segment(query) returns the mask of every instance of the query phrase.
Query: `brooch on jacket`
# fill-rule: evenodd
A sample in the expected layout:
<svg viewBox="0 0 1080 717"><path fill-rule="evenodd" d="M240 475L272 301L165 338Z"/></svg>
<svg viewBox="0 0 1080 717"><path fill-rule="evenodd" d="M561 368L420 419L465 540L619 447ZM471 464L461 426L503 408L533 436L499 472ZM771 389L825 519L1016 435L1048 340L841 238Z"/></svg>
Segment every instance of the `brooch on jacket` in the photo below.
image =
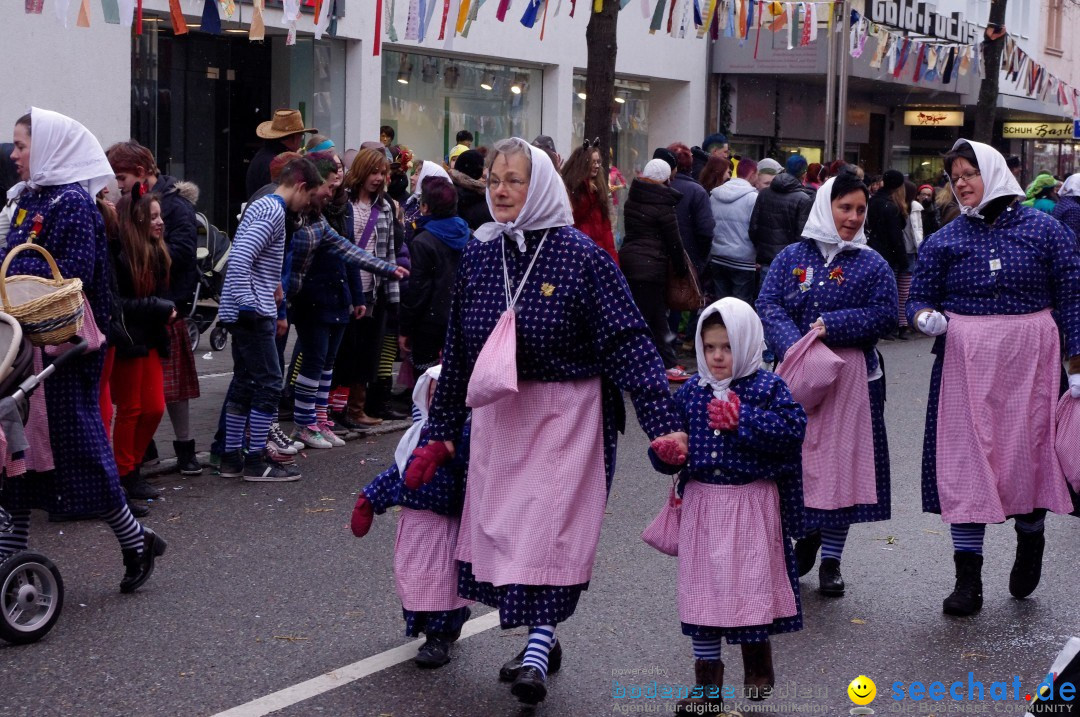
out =
<svg viewBox="0 0 1080 717"><path fill-rule="evenodd" d="M804 292L809 290L812 284L814 272L813 267L800 267L795 268L792 272L799 282L799 289Z"/></svg>
<svg viewBox="0 0 1080 717"><path fill-rule="evenodd" d="M541 285L540 289L541 293L544 297L548 297L552 296L555 289L554 285L545 282Z"/></svg>
<svg viewBox="0 0 1080 717"><path fill-rule="evenodd" d="M835 281L837 285L841 285L845 280L843 273L842 267L837 266L831 270L828 276L829 280Z"/></svg>

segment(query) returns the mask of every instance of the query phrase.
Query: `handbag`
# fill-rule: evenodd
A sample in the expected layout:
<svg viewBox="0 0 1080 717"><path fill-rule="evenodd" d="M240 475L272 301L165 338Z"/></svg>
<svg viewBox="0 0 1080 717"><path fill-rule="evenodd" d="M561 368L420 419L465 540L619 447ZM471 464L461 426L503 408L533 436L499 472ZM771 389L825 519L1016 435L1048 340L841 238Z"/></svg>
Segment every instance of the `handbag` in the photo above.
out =
<svg viewBox="0 0 1080 717"><path fill-rule="evenodd" d="M672 556L678 556L678 550L682 499L678 495L676 488L677 478L674 478L667 501L658 514L641 535L642 540L652 547L664 554Z"/></svg>
<svg viewBox="0 0 1080 717"><path fill-rule="evenodd" d="M681 277L677 274L670 258L667 267L666 302L669 309L677 311L694 311L704 306L704 297L696 273L684 247L682 250L685 264L687 270Z"/></svg>

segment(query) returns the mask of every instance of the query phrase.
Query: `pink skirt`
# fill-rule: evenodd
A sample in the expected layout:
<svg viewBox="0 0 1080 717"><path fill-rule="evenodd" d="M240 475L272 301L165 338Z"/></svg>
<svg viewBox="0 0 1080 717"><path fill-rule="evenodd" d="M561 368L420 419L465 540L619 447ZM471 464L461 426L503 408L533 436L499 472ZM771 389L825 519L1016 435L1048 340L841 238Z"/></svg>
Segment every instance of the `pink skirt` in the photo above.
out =
<svg viewBox="0 0 1080 717"><path fill-rule="evenodd" d="M604 462L600 378L561 382L519 381L518 392L473 409L469 470L456 559L471 563L475 579L495 585L576 585L590 581L607 498Z"/></svg>
<svg viewBox="0 0 1080 717"><path fill-rule="evenodd" d="M416 510L403 507L400 512L395 542L394 570L397 592L404 608L413 611L449 611L471 604L457 595L457 564L454 558L459 524L457 519L422 510Z"/></svg>
<svg viewBox="0 0 1080 717"><path fill-rule="evenodd" d="M797 607L785 559L777 486L773 481L761 480L745 485L714 485L691 480L686 485L683 497L679 544L679 612L682 623L718 627L739 627L768 624L777 619L797 615Z"/></svg>
<svg viewBox="0 0 1080 717"><path fill-rule="evenodd" d="M1056 416L1059 383L1060 351L1058 329L1049 309L1024 315L969 316L950 314L939 398L937 437L937 481L942 517L946 523L1001 523L1009 516L1028 513L1040 507L1065 515L1073 509L1066 482L1055 454Z"/></svg>

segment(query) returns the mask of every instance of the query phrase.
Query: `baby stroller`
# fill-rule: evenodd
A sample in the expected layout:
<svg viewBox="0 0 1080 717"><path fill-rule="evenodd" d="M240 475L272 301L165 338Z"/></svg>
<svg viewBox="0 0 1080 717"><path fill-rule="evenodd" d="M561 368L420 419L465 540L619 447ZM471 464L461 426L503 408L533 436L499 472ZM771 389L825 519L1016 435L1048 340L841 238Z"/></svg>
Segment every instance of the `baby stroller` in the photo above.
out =
<svg viewBox="0 0 1080 717"><path fill-rule="evenodd" d="M199 347L201 336L215 321L231 243L230 237L210 223L204 213L197 213L198 229L198 243L196 251L196 260L199 271L199 277L192 303L192 310L186 318L192 350L196 351ZM210 335L211 348L216 351L224 350L227 340L227 332L222 326L215 326Z"/></svg>
<svg viewBox="0 0 1080 717"><path fill-rule="evenodd" d="M60 615L63 606L64 584L57 568L45 555L30 551L21 551L0 562L0 639L17 644L25 644L37 641L50 631ZM17 411L22 422L26 421L29 409L29 397L38 384L71 359L84 353L87 348L82 338L73 338L70 349L56 358L39 374L33 375L33 349L17 321L8 314L0 312L0 396L0 416L13 415ZM10 516L0 507L0 531L9 529ZM0 455L0 468L6 469L7 455Z"/></svg>

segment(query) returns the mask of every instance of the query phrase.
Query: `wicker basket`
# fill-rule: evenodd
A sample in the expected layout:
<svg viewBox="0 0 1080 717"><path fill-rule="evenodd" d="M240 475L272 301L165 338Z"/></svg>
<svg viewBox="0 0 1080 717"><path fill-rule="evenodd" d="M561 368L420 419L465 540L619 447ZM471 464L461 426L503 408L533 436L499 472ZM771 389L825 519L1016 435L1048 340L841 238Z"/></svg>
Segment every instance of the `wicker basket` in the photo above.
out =
<svg viewBox="0 0 1080 717"><path fill-rule="evenodd" d="M69 341L82 327L84 313L82 283L80 279L64 279L50 253L42 247L31 243L24 243L11 249L0 268L0 299L6 312L12 316L22 325L24 333L34 345L58 345ZM53 278L49 279L28 275L6 276L11 262L17 254L30 248L42 254L51 269Z"/></svg>

